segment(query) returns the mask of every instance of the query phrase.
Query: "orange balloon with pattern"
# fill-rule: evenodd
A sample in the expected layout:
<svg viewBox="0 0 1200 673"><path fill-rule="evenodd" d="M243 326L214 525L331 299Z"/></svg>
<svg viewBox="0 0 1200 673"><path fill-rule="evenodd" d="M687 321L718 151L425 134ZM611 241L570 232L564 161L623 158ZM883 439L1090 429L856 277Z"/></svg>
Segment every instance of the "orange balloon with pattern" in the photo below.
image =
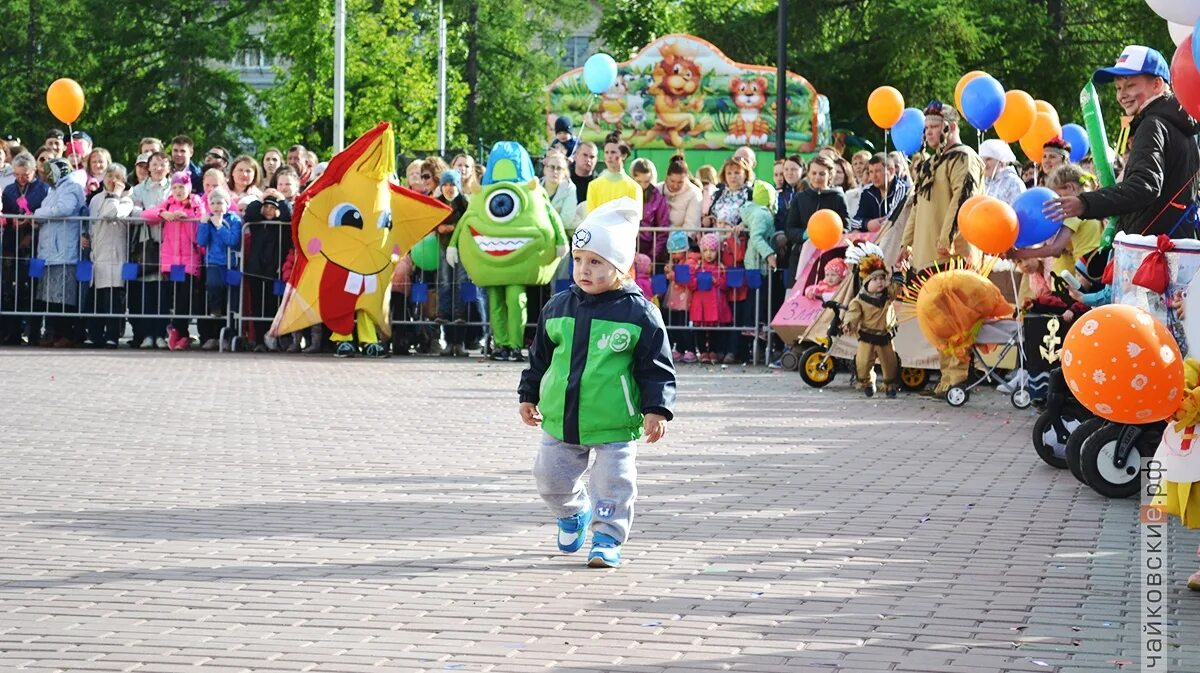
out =
<svg viewBox="0 0 1200 673"><path fill-rule="evenodd" d="M1113 304L1094 309L1078 318L1067 334L1061 353L1064 376L1069 387L1079 402L1100 417L1117 423L1142 424L1166 419L1179 408L1184 392L1184 365L1177 342L1165 326L1146 311L1130 305Z"/></svg>

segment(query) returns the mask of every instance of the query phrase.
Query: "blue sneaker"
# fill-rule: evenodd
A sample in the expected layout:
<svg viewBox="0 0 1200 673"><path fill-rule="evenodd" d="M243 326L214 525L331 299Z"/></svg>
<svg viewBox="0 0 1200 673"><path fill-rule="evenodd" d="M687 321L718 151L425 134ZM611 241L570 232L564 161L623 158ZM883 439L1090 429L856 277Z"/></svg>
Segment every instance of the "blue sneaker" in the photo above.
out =
<svg viewBox="0 0 1200 673"><path fill-rule="evenodd" d="M620 565L621 547L613 537L597 531L593 535L593 544L589 554L588 565L595 568L613 568Z"/></svg>
<svg viewBox="0 0 1200 673"><path fill-rule="evenodd" d="M591 510L589 509L570 517L558 519L557 545L560 550L566 553L573 553L581 549L585 542L588 529L591 519Z"/></svg>

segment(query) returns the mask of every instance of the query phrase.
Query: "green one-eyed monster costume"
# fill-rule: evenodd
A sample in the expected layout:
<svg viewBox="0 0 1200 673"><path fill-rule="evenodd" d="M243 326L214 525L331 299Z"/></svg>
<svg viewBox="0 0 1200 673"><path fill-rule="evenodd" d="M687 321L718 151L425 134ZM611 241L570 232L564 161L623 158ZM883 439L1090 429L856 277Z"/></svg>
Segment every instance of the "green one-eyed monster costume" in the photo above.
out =
<svg viewBox="0 0 1200 673"><path fill-rule="evenodd" d="M476 286L487 288L489 319L496 348L514 350L518 355L523 345L527 310L526 286L546 284L551 280L561 257L566 254L568 247L563 223L534 174L532 162L526 150L519 143L504 141L493 146L483 179L481 191L473 196L466 212L459 221L447 246L446 259L451 266L461 262Z"/></svg>

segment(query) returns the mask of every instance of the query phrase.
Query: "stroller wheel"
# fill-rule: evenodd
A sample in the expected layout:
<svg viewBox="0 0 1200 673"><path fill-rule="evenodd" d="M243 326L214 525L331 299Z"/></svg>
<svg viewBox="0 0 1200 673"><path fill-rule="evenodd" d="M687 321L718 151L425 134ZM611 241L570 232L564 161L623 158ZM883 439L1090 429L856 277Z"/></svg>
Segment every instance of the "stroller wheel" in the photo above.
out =
<svg viewBox="0 0 1200 673"><path fill-rule="evenodd" d="M1128 498L1138 493L1140 481L1139 477L1141 462L1141 454L1150 432L1143 433L1136 441L1134 449L1129 452L1122 464L1114 464L1114 457L1117 451L1122 434L1128 426L1114 423L1107 425L1083 443L1080 453L1080 465L1090 487L1098 493L1108 498Z"/></svg>
<svg viewBox="0 0 1200 673"><path fill-rule="evenodd" d="M929 377L929 373L926 369L908 368L902 368L900 372L900 385L905 391L916 392L923 390L927 385Z"/></svg>
<svg viewBox="0 0 1200 673"><path fill-rule="evenodd" d="M799 358L798 367L802 380L811 387L820 388L825 386L832 382L836 375L834 359L827 352L823 346L815 345L803 350Z"/></svg>
<svg viewBox="0 0 1200 673"><path fill-rule="evenodd" d="M798 355L794 350L790 349L781 354L780 361L781 369L785 371L796 371L800 357Z"/></svg>
<svg viewBox="0 0 1200 673"><path fill-rule="evenodd" d="M1084 442L1108 423L1104 418L1089 418L1079 425L1070 435L1065 445L1064 456L1066 464L1071 473L1081 483L1088 484L1080 466L1080 453Z"/></svg>
<svg viewBox="0 0 1200 673"><path fill-rule="evenodd" d="M1065 454L1067 444L1071 436L1083 424L1080 420L1069 414L1062 414L1052 411L1045 411L1038 418L1033 427L1033 443L1035 450L1040 458L1049 465L1058 469L1064 469L1068 467Z"/></svg>
<svg viewBox="0 0 1200 673"><path fill-rule="evenodd" d="M1010 398L1011 404L1017 409L1021 410L1029 408L1032 404L1032 397L1029 391L1024 388L1019 388L1013 392Z"/></svg>
<svg viewBox="0 0 1200 673"><path fill-rule="evenodd" d="M953 407L961 407L968 401L970 396L968 391L960 386L955 386L948 389L945 396L948 403Z"/></svg>

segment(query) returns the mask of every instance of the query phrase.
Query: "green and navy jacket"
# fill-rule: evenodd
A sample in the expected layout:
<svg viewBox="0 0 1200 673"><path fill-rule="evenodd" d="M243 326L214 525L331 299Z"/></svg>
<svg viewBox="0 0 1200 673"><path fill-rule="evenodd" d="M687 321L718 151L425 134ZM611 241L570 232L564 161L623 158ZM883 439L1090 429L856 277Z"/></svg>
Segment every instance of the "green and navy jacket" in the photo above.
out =
<svg viewBox="0 0 1200 673"><path fill-rule="evenodd" d="M552 297L543 308L530 354L529 366L522 374L518 391L521 402L536 403L543 417L543 429L553 437L570 444L589 445L636 440L642 433L644 413L657 413L671 420L676 394L676 381L665 327L658 309L646 299L636 285L628 284L619 289L592 296L575 286Z"/></svg>

